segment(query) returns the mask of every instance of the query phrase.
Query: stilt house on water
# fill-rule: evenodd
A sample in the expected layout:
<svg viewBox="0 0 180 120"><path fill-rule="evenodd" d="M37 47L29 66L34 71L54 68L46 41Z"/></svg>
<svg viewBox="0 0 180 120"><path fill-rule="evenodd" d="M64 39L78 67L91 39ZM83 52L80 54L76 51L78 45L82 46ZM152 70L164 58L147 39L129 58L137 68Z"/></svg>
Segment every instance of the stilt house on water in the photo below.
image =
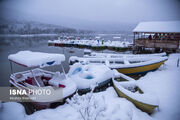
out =
<svg viewBox="0 0 180 120"><path fill-rule="evenodd" d="M139 51L143 50L147 48L153 48L153 50L159 51L161 51L159 50L168 52L169 51L174 52L178 51L179 47L180 35L180 21L164 21L160 22L143 22L139 23L133 31L134 35L133 46L134 44L134 49Z"/></svg>

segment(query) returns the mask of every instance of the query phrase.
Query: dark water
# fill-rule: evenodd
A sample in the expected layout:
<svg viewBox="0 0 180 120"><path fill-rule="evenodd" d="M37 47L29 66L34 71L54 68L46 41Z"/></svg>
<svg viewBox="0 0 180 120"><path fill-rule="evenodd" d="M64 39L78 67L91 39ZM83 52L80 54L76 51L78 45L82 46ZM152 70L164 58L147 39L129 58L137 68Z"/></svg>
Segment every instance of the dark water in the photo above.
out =
<svg viewBox="0 0 180 120"><path fill-rule="evenodd" d="M3 38L1 36L0 41L0 75L1 77L0 82L0 86L9 86L9 77L11 73L10 66L8 59L8 55L11 54L13 54L19 51L24 50L28 50L40 52L56 53L60 53L65 55L66 59L66 61L62 63L64 67L66 73L68 72L69 68L69 66L68 61L70 56L83 56L83 49L68 47L58 47L48 46L48 40L53 40L58 38L56 37L26 37L21 38L15 37L8 38L10 37ZM14 72L25 71L23 70L28 70L28 69L18 65L14 64L13 63ZM51 66L53 67L44 68L51 71L59 71L61 70L60 66ZM115 51L104 50L102 51L97 51L100 52L113 52ZM69 52L72 51L74 52Z"/></svg>
<svg viewBox="0 0 180 120"><path fill-rule="evenodd" d="M67 48L53 47L49 47L47 43L48 40L47 39L39 38L38 40L33 38L27 38L29 39L21 38L16 38L12 39L12 38L9 40L4 40L6 39L1 40L0 49L0 75L1 77L0 82L0 86L8 86L9 84L9 77L11 72L10 67L10 65L8 59L8 55L11 54L15 53L22 50L28 50L40 52L57 53L65 54L66 58L66 61L62 63L64 67L66 72L69 70L68 60L70 56L76 55L77 56L81 56L83 55L83 51L82 49L72 48ZM27 68L14 64L13 65L14 71L16 72L25 70L29 70ZM54 66L52 67L44 68L52 71L59 71L61 70L60 66ZM70 53L69 51L73 49L74 53Z"/></svg>

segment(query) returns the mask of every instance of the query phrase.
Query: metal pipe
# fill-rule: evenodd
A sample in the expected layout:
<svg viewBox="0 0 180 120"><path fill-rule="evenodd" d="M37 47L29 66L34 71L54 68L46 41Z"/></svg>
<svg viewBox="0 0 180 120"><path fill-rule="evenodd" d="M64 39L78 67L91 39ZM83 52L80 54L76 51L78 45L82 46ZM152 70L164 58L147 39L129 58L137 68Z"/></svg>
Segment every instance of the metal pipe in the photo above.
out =
<svg viewBox="0 0 180 120"><path fill-rule="evenodd" d="M66 76L64 68L61 63L61 67L65 76L66 79Z"/></svg>
<svg viewBox="0 0 180 120"><path fill-rule="evenodd" d="M10 62L11 74L15 73L13 71L12 62L10 60Z"/></svg>
<svg viewBox="0 0 180 120"><path fill-rule="evenodd" d="M40 87L41 87L34 75L32 69L30 69L30 70L35 81L39 88Z"/></svg>

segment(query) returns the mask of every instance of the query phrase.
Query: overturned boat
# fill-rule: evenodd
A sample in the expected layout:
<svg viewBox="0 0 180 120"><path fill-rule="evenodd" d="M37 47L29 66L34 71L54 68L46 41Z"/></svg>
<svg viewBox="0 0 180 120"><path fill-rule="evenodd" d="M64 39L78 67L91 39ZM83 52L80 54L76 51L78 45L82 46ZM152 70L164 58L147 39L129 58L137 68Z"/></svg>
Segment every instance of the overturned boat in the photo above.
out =
<svg viewBox="0 0 180 120"><path fill-rule="evenodd" d="M76 84L66 76L63 66L62 67L61 62L65 61L65 56L62 54L54 54L38 52L24 51L17 52L19 53L9 55L8 58L10 62L11 66L11 69L12 73L9 81L11 85L20 90L26 90L27 93L31 93L25 96L29 98L28 102L32 102L36 109L42 109L50 107L53 103L58 102L62 103L67 98L71 96L76 92L76 88L77 88ZM49 66L53 66L54 65L61 65L63 73L57 72L52 72L45 70L41 69ZM21 72L18 72L14 73L12 67L14 63L25 67L29 69L29 70ZM37 90L49 90L51 94L46 95L32 94L33 93L31 92Z"/></svg>
<svg viewBox="0 0 180 120"><path fill-rule="evenodd" d="M167 57L151 56L130 56L114 57L83 57L71 56L69 60L69 64L73 64L77 62L84 64L90 64L88 63L99 64L104 64L110 68L111 69L116 69L121 73L130 75L137 74L144 74L150 71L153 71L157 69L168 59Z"/></svg>
<svg viewBox="0 0 180 120"><path fill-rule="evenodd" d="M158 100L156 96L152 93L144 93L138 85L136 81L129 77L125 75L121 74L118 75L120 76L113 78L113 86L118 95L119 96L125 98L131 102L138 108L144 112L147 112L149 114L153 113L154 109L158 107L159 106L158 104Z"/></svg>
<svg viewBox="0 0 180 120"><path fill-rule="evenodd" d="M78 90L79 91L83 93L85 93L95 88L100 88L106 85L110 82L111 82L113 75L113 71L106 66L104 65L95 65L93 64L83 65L79 63L75 63L75 64L71 66L68 75L68 77L73 78L72 80L76 83Z"/></svg>

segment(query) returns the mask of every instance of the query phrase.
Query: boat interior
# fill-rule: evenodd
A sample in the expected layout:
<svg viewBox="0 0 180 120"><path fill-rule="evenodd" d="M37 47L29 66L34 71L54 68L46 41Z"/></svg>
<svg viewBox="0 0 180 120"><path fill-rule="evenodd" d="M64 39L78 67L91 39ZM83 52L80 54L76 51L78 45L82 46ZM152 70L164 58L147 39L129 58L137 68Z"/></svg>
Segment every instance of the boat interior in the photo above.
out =
<svg viewBox="0 0 180 120"><path fill-rule="evenodd" d="M54 72L56 73L48 71L37 68L35 69L22 72L15 73L11 75L11 83L14 83L13 86L14 84L22 87L22 85L25 86L29 85L41 87L48 86L55 86L54 84L50 84L52 83L58 79L58 81L61 80L61 81L65 79L65 74L58 72ZM65 86L58 84L57 86L65 87Z"/></svg>
<svg viewBox="0 0 180 120"><path fill-rule="evenodd" d="M121 77L117 77L113 79L116 80L114 81L121 82L122 87L129 91L134 92L132 93L136 93L143 94L144 93L138 86L132 83L131 85L131 81L130 81L125 78L120 76Z"/></svg>

